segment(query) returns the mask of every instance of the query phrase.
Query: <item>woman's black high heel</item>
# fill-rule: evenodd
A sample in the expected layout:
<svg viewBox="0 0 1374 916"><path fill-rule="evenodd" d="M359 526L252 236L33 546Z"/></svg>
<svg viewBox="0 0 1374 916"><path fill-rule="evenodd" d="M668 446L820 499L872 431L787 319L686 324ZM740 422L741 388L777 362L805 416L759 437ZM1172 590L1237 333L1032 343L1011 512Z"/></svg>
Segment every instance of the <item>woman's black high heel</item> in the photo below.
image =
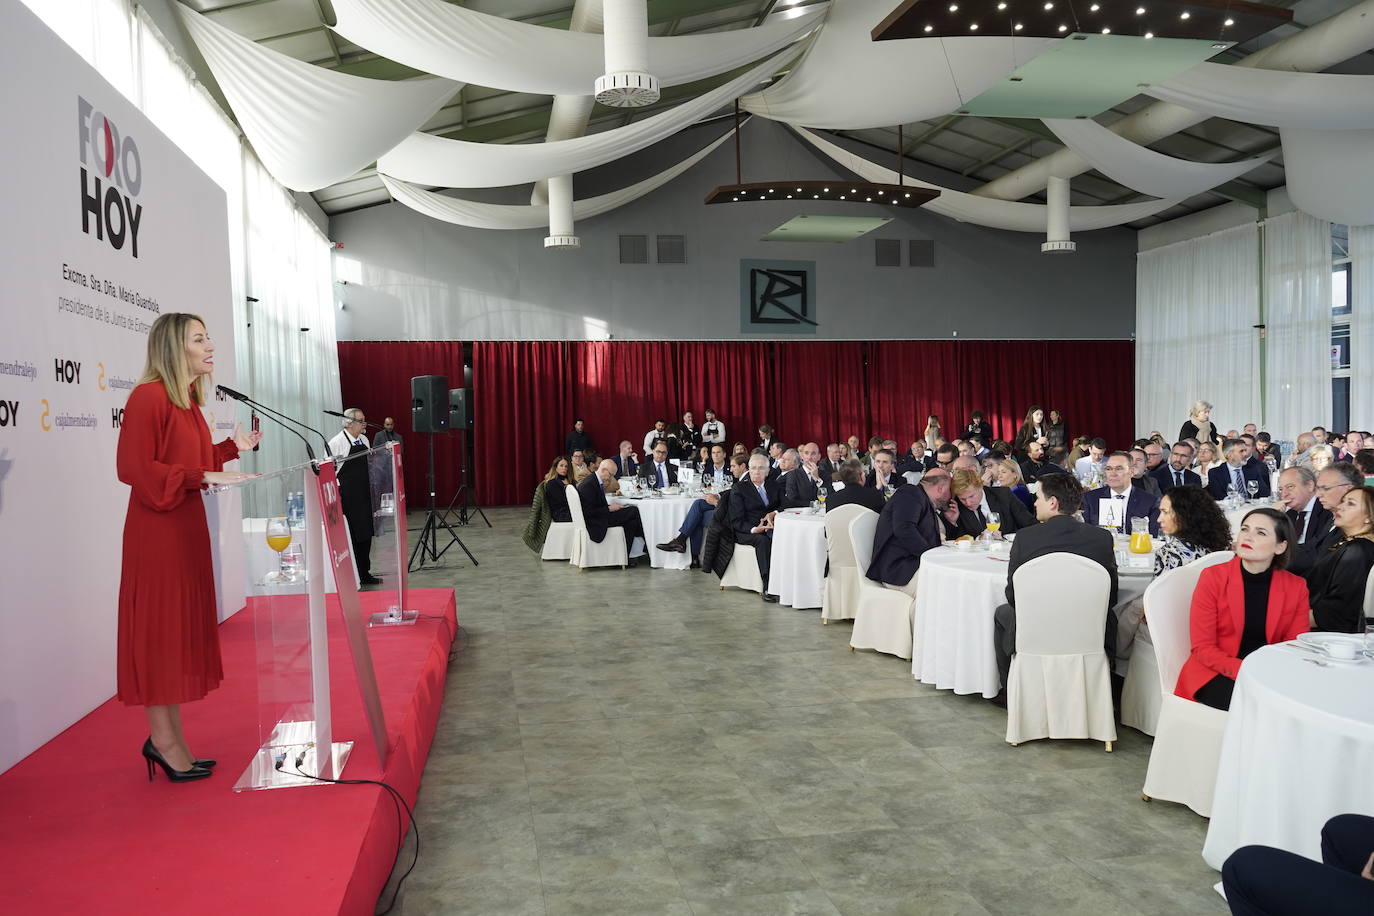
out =
<svg viewBox="0 0 1374 916"><path fill-rule="evenodd" d="M192 768L212 769L217 764L217 760L210 760L196 759L192 761Z"/></svg>
<svg viewBox="0 0 1374 916"><path fill-rule="evenodd" d="M149 781L153 781L154 773L154 765L160 766L170 782L186 782L205 778L211 775L211 770L193 766L185 771L179 771L172 767L156 749L149 737L142 749L142 756L146 759Z"/></svg>

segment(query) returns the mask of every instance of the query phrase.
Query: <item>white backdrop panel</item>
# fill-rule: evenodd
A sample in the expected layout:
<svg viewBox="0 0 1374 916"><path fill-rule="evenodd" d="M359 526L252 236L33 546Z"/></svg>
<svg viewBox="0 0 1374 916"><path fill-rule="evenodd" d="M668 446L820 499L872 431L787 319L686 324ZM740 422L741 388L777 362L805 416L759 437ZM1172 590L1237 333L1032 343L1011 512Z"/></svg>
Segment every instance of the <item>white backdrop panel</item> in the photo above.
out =
<svg viewBox="0 0 1374 916"><path fill-rule="evenodd" d="M12 178L0 242L5 254L6 332L0 340L0 553L4 586L0 622L0 772L113 695L115 684L116 619L123 523L129 490L115 478L115 454L120 413L144 362L147 329L161 311L194 311L204 316L217 342L220 380L233 385L234 355L225 194L105 80L25 8L0 2L0 81L21 89L0 97L0 121L7 126L0 162ZM243 605L237 553L217 559L221 618ZM219 439L236 423L232 408L212 401L205 411ZM98 180L102 198L93 211L85 209L78 185L93 194ZM223 512L238 527L237 505L225 505Z"/></svg>

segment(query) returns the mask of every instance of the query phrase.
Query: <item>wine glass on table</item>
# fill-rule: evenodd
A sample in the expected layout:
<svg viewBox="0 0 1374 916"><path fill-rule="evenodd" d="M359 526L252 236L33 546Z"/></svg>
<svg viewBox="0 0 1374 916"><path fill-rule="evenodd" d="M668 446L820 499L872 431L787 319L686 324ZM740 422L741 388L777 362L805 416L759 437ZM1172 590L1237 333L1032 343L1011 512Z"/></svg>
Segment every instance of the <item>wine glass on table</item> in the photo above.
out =
<svg viewBox="0 0 1374 916"><path fill-rule="evenodd" d="M268 547L278 553L278 569L266 576L263 580L264 584L279 584L292 581L293 575L287 567L282 554L290 546L293 536L287 518L283 516L269 519L266 527L265 536Z"/></svg>
<svg viewBox="0 0 1374 916"><path fill-rule="evenodd" d="M1254 501L1257 497L1259 486L1259 481L1251 479L1246 482L1246 485L1251 501Z"/></svg>
<svg viewBox="0 0 1374 916"><path fill-rule="evenodd" d="M986 530L995 536L999 534L1001 526L1001 518L999 513L989 510L987 513Z"/></svg>

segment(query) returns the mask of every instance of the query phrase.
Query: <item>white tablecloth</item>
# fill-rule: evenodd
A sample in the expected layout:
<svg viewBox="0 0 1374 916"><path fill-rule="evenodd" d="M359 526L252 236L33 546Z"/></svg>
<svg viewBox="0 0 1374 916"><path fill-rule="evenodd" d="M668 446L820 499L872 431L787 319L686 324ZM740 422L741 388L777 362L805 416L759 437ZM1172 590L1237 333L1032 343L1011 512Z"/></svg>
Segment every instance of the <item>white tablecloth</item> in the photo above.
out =
<svg viewBox="0 0 1374 916"><path fill-rule="evenodd" d="M917 680L962 694L979 694L989 698L996 696L1001 687L994 648L994 612L1004 602L1010 549L997 553L956 549L945 545L923 554L917 580L912 671ZM1121 574L1118 578L1118 606L1141 596L1152 578L1146 569L1143 575Z"/></svg>
<svg viewBox="0 0 1374 916"><path fill-rule="evenodd" d="M1320 861L1320 830L1329 817L1343 813L1374 814L1374 663L1332 663L1323 668L1303 660L1305 655L1285 646L1266 646L1246 658L1240 669L1223 741L1211 819L1202 856L1216 870L1234 850L1244 845L1260 844L1281 848Z"/></svg>
<svg viewBox="0 0 1374 916"><path fill-rule="evenodd" d="M1277 508L1281 511L1286 511L1286 507L1281 504L1266 500L1251 502L1245 502L1240 507L1232 509L1225 509L1223 503L1223 511L1230 526L1233 538L1238 536L1241 523L1246 514L1256 508L1269 507Z"/></svg>
<svg viewBox="0 0 1374 916"><path fill-rule="evenodd" d="M776 517L771 552L770 575L770 587L773 593L778 595L780 604L796 608L818 608L822 606L827 549L823 515L797 514L781 511Z"/></svg>
<svg viewBox="0 0 1374 916"><path fill-rule="evenodd" d="M695 498L684 496L629 498L617 496L608 497L609 502L637 506L645 533L643 546L650 559L652 568L689 569L691 560L690 550L679 553L658 550L655 545L672 540L677 534ZM638 555L632 548L631 557Z"/></svg>

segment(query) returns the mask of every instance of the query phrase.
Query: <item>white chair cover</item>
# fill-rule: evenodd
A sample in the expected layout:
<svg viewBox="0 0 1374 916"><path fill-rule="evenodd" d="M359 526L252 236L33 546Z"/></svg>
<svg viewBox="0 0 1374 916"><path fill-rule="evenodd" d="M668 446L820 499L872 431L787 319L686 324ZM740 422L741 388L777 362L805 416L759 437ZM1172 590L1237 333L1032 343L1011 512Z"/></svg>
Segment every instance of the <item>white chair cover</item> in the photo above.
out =
<svg viewBox="0 0 1374 916"><path fill-rule="evenodd" d="M867 572L872 560L872 551L878 517L878 513L864 512L850 522L849 535L857 569L858 597L850 643L851 649L865 648L907 659L912 657L915 600L904 592L886 588L868 577Z"/></svg>
<svg viewBox="0 0 1374 916"><path fill-rule="evenodd" d="M1120 713L1121 723L1151 736L1155 734L1162 698L1159 688L1158 666L1152 642L1138 636L1133 645L1129 659L1129 664L1122 691Z"/></svg>
<svg viewBox="0 0 1374 916"><path fill-rule="evenodd" d="M1013 744L1040 738L1089 738L1106 742L1116 741L1108 661L1102 645L1110 588L1110 576L1101 565L1075 554L1055 553L1027 562L1013 576L1017 599L1016 645L1007 686L1008 716L1006 740Z"/></svg>
<svg viewBox="0 0 1374 916"><path fill-rule="evenodd" d="M628 553L624 529L619 527L609 528L603 541L599 543L592 541L587 530L579 496L574 486L568 485L568 503L575 531L569 562L581 569L605 566L617 566L626 567L628 563Z"/></svg>
<svg viewBox="0 0 1374 916"><path fill-rule="evenodd" d="M755 550L751 545L736 544L730 563L720 581L720 589L723 590L728 587L735 587L759 593L763 592L763 583L758 568Z"/></svg>
<svg viewBox="0 0 1374 916"><path fill-rule="evenodd" d="M860 505L849 504L825 513L824 522L827 544L828 572L825 580L821 616L823 620L853 619L858 604L859 580L866 572L858 568L849 534L850 523L858 516L872 511Z"/></svg>
<svg viewBox="0 0 1374 916"><path fill-rule="evenodd" d="M576 539L576 529L573 522L551 522L546 537L541 554L541 560L569 560L572 555L573 546Z"/></svg>
<svg viewBox="0 0 1374 916"><path fill-rule="evenodd" d="M1145 616L1149 625L1157 661L1161 705L1142 795L1182 803L1204 817L1210 816L1222 739L1227 713L1174 695L1180 670L1191 652L1190 622L1191 600L1202 569L1231 560L1232 552L1216 552L1162 574L1145 590Z"/></svg>

